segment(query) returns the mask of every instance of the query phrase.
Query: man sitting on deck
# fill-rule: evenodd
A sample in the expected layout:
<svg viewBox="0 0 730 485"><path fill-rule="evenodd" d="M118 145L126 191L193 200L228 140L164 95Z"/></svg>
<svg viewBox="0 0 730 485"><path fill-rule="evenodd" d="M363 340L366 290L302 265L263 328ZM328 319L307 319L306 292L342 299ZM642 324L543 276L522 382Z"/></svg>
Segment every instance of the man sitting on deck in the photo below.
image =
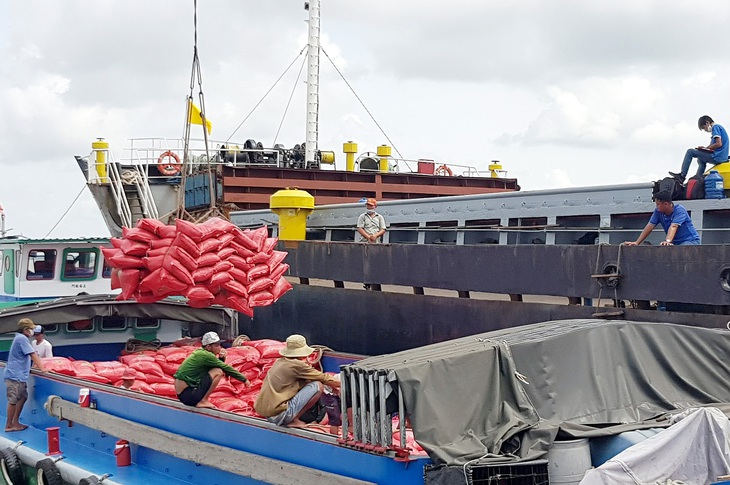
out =
<svg viewBox="0 0 730 485"><path fill-rule="evenodd" d="M255 411L273 423L282 426L303 428L307 425L300 418L303 414L315 405L323 394L323 383L335 389L340 389L340 381L312 367L307 361L307 357L316 350L307 345L305 337L296 334L288 337L286 341L286 347L279 352L282 357L278 358L269 371L264 379L261 391L254 405Z"/></svg>
<svg viewBox="0 0 730 485"><path fill-rule="evenodd" d="M202 349L195 350L184 360L174 375L175 379L174 386L179 399L186 405L202 408L215 408L208 398L218 384L224 374L243 382L249 388L250 383L245 376L231 366L225 363L226 350L222 348L219 337L216 332L207 332L202 339Z"/></svg>

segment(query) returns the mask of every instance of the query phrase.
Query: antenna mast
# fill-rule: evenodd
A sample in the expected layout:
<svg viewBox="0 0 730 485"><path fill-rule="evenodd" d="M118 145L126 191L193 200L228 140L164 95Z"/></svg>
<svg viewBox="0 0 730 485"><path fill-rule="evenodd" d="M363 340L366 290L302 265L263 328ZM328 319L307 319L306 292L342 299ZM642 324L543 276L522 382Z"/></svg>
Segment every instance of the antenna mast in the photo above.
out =
<svg viewBox="0 0 730 485"><path fill-rule="evenodd" d="M320 0L310 0L304 4L309 13L308 45L307 96L307 113L306 134L305 143L306 147L305 160L305 167L311 167L315 165L315 155L318 149L318 126L319 104L319 72L320 38Z"/></svg>

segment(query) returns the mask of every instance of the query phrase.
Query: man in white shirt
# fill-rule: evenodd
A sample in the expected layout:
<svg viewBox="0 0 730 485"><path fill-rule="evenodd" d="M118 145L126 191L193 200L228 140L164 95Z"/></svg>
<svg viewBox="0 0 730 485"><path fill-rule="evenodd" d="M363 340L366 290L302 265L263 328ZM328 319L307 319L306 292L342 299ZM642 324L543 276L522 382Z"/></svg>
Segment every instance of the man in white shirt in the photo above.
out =
<svg viewBox="0 0 730 485"><path fill-rule="evenodd" d="M53 357L52 345L49 341L45 340L44 331L43 327L37 324L34 329L34 339L31 343L33 348L37 354L41 358L46 358Z"/></svg>

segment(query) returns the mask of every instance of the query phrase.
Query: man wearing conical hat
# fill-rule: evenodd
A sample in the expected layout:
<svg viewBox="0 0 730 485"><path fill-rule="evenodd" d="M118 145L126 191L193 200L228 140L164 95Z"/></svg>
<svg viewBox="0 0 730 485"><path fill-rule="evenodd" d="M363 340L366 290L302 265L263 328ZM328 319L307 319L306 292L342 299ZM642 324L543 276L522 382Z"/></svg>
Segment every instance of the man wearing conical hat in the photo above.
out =
<svg viewBox="0 0 730 485"><path fill-rule="evenodd" d="M31 360L41 372L45 372L43 362L32 346L30 340L34 332L36 325L30 318L21 318L18 323L18 329L10 348L4 373L7 397L7 407L5 431L12 432L25 430L28 426L20 423L19 418L28 396L27 389L27 383L30 374Z"/></svg>
<svg viewBox="0 0 730 485"><path fill-rule="evenodd" d="M288 337L286 341L286 347L280 350L281 357L275 362L265 377L260 393L254 405L255 411L273 423L282 426L303 428L307 425L300 418L304 413L315 405L322 395L324 384L339 390L340 381L312 367L307 361L307 357L313 353L314 349L308 345L304 336L295 334Z"/></svg>

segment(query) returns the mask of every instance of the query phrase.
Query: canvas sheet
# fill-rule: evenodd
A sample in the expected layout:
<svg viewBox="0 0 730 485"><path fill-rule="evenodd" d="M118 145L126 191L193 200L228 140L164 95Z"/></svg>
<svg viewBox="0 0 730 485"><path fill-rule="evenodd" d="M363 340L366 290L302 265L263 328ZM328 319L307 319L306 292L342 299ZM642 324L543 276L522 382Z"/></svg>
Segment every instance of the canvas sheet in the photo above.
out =
<svg viewBox="0 0 730 485"><path fill-rule="evenodd" d="M712 405L726 412L730 410L730 358L730 333L725 329L710 329L670 324L596 320L555 321L490 332L388 355L369 358L355 364L365 370L379 369L387 372L391 383L402 392L416 438L437 464L462 465L470 460L501 461L545 458L548 448L556 436L565 439L610 435L641 428L668 426L667 416L692 407Z"/></svg>
<svg viewBox="0 0 730 485"><path fill-rule="evenodd" d="M718 477L730 473L730 422L722 412L715 408L703 408L694 411L677 423L658 434L623 451L599 467L588 471L579 485L634 485L638 483L656 483L681 482L687 485L703 485L715 482Z"/></svg>

